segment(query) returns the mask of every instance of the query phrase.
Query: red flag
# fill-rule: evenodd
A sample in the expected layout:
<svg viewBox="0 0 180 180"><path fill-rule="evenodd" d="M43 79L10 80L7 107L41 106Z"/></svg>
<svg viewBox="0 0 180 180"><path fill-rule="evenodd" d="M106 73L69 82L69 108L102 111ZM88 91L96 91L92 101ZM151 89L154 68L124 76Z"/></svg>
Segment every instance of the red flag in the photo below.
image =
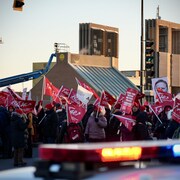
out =
<svg viewBox="0 0 180 180"><path fill-rule="evenodd" d="M158 115L162 112L164 108L164 104L162 103L155 103L157 104L149 105L149 106L152 111L155 111L153 112L157 114L155 115Z"/></svg>
<svg viewBox="0 0 180 180"><path fill-rule="evenodd" d="M70 89L65 87L63 86L65 85L62 85L57 94L55 99L53 100L56 102L61 103L62 99L66 100L67 103L68 101L67 100L70 93Z"/></svg>
<svg viewBox="0 0 180 180"><path fill-rule="evenodd" d="M172 98L172 94L171 93L165 92L162 90L158 88L157 91L157 98L159 102L170 102L171 105L173 100Z"/></svg>
<svg viewBox="0 0 180 180"><path fill-rule="evenodd" d="M116 103L117 104L122 104L122 103L125 99L126 95L124 94L120 94L118 99Z"/></svg>
<svg viewBox="0 0 180 180"><path fill-rule="evenodd" d="M82 106L80 104L80 106L77 104L67 104L67 111L68 123L79 123L82 119L86 111L86 109Z"/></svg>
<svg viewBox="0 0 180 180"><path fill-rule="evenodd" d="M178 122L179 124L180 122L180 99L176 98L175 100L175 104L172 114L172 119Z"/></svg>
<svg viewBox="0 0 180 180"><path fill-rule="evenodd" d="M105 106L109 104L112 106L116 101L116 99L110 94L106 91L103 91L101 95L100 105L103 106Z"/></svg>
<svg viewBox="0 0 180 180"><path fill-rule="evenodd" d="M8 92L13 96L13 98L21 100L23 100L23 98L19 96L16 92L9 87L7 87Z"/></svg>
<svg viewBox="0 0 180 180"><path fill-rule="evenodd" d="M117 115L113 114L113 116L114 116L121 122L122 122L125 127L130 131L132 131L133 126L135 125L135 121L133 117L129 115L125 115L121 116L122 115Z"/></svg>
<svg viewBox="0 0 180 180"><path fill-rule="evenodd" d="M94 97L98 99L99 97L95 91L94 89L93 89L85 83L81 81L76 78L77 84L78 84L89 91L92 92Z"/></svg>
<svg viewBox="0 0 180 180"><path fill-rule="evenodd" d="M45 76L44 79L45 77L44 81L45 85L44 83L44 94L52 97L53 101L54 100L58 99L56 98L59 90L58 91L58 87L57 89Z"/></svg>
<svg viewBox="0 0 180 180"><path fill-rule="evenodd" d="M71 91L69 95L68 99L71 104L76 104L80 106L85 106L86 108L86 105L81 102L78 98L77 96L77 92L75 90L71 89Z"/></svg>
<svg viewBox="0 0 180 180"><path fill-rule="evenodd" d="M7 107L8 105L8 99L9 93L2 91L0 93L0 105L3 105L1 106Z"/></svg>
<svg viewBox="0 0 180 180"><path fill-rule="evenodd" d="M27 114L27 113L35 111L34 110L36 102L31 100L17 100L17 102L19 106L17 106L21 109L22 109L23 112Z"/></svg>
<svg viewBox="0 0 180 180"><path fill-rule="evenodd" d="M132 88L128 88L126 91L126 93L124 101L122 103L121 107L121 111L127 114L131 114L133 104L134 104L137 93L138 95L138 90Z"/></svg>

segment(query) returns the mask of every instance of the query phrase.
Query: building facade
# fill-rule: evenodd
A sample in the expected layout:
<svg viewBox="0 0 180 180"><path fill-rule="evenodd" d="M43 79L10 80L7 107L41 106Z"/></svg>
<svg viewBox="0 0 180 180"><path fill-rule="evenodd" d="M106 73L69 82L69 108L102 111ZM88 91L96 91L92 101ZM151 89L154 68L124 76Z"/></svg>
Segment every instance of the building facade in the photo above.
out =
<svg viewBox="0 0 180 180"><path fill-rule="evenodd" d="M168 81L168 86L169 91L173 94L177 94L180 90L180 24L175 23L159 19L149 19L145 21L145 41L152 41L153 43L154 57L154 77L167 77ZM145 92L150 95L153 93L149 91L153 88L147 88L148 86L145 81ZM145 78L146 76L146 68L145 70ZM146 63L146 58L145 60L145 65Z"/></svg>
<svg viewBox="0 0 180 180"><path fill-rule="evenodd" d="M80 23L79 26L79 54L90 55L103 55L106 57L114 57L118 58L118 49L119 45L118 42L119 36L119 32L118 28L107 26L91 23Z"/></svg>

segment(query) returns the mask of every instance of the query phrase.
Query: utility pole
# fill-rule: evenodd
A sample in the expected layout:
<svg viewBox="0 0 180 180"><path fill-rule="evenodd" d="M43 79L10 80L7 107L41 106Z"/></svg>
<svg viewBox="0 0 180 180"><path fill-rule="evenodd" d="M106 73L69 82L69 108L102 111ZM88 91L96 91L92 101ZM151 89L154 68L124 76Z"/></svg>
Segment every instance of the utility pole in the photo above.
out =
<svg viewBox="0 0 180 180"><path fill-rule="evenodd" d="M143 93L143 75L144 77L143 69L143 65L144 65L143 61L143 57L144 53L143 54L144 44L144 40L143 42L144 38L144 30L143 26L144 28L144 22L143 24L144 18L144 14L143 10L144 11L143 7L144 5L143 0L141 0L141 51L140 66L140 92Z"/></svg>

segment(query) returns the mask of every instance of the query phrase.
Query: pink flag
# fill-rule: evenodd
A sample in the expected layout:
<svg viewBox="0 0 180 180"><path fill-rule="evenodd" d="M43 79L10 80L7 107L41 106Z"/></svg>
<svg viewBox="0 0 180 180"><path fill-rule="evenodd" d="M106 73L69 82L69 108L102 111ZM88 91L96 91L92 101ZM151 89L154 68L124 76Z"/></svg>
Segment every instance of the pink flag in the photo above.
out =
<svg viewBox="0 0 180 180"><path fill-rule="evenodd" d="M68 99L71 104L76 104L80 106L87 106L85 105L79 100L77 96L77 92L73 89L71 89Z"/></svg>
<svg viewBox="0 0 180 180"><path fill-rule="evenodd" d="M175 104L172 114L172 119L173 119L179 123L180 123L180 99L176 98L175 100Z"/></svg>
<svg viewBox="0 0 180 180"><path fill-rule="evenodd" d="M125 113L126 114L131 114L132 110L132 107L135 101L136 97L138 93L138 90L132 88L128 88L126 91L126 94L123 102L122 103L121 107L121 111Z"/></svg>
<svg viewBox="0 0 180 180"><path fill-rule="evenodd" d="M55 99L53 100L58 103L62 103L62 99L66 101L67 102L69 101L67 100L70 93L70 89L65 87L66 86L62 85L57 94Z"/></svg>
<svg viewBox="0 0 180 180"><path fill-rule="evenodd" d="M8 99L9 93L7 92L1 91L0 94L0 105L4 106L5 107L9 106L8 105Z"/></svg>
<svg viewBox="0 0 180 180"><path fill-rule="evenodd" d="M27 114L27 113L32 112L34 112L35 104L37 102L30 100L17 100L17 102L19 106L17 107L21 108L23 112Z"/></svg>
<svg viewBox="0 0 180 180"><path fill-rule="evenodd" d="M68 123L79 123L82 119L86 111L86 109L82 106L77 105L79 104L75 104L71 103L73 104L67 104L67 111Z"/></svg>
<svg viewBox="0 0 180 180"><path fill-rule="evenodd" d="M100 104L101 106L105 106L109 104L112 106L116 101L116 99L110 94L106 91L103 91L101 95Z"/></svg>
<svg viewBox="0 0 180 180"><path fill-rule="evenodd" d="M16 99L23 100L23 98L19 96L16 92L9 87L7 87L9 93Z"/></svg>
<svg viewBox="0 0 180 180"><path fill-rule="evenodd" d="M152 111L157 115L159 115L164 109L164 104L162 103L155 103L157 104L149 105L150 109L152 108Z"/></svg>
<svg viewBox="0 0 180 180"><path fill-rule="evenodd" d="M117 104L122 104L122 103L125 99L126 95L124 94L120 94L118 99L116 103Z"/></svg>
<svg viewBox="0 0 180 180"><path fill-rule="evenodd" d="M167 92L165 92L158 88L157 91L157 98L159 102L164 102L168 103L169 101L169 103L172 107L173 103L172 94Z"/></svg>
<svg viewBox="0 0 180 180"><path fill-rule="evenodd" d="M121 116L122 115L117 115L113 114L113 116L114 116L121 122L122 122L125 127L130 131L132 131L133 126L135 125L135 121L133 117L129 115L125 115Z"/></svg>

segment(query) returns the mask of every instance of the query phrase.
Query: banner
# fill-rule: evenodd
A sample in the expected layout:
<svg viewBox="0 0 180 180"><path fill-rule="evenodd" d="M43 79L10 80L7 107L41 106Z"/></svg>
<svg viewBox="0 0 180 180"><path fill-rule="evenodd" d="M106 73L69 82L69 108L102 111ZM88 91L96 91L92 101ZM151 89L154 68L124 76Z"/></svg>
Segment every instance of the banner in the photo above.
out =
<svg viewBox="0 0 180 180"><path fill-rule="evenodd" d="M121 107L121 111L125 113L126 114L131 114L132 110L132 107L134 103L137 93L138 95L138 90L132 88L128 88L126 92L126 94L123 102L122 103Z"/></svg>
<svg viewBox="0 0 180 180"><path fill-rule="evenodd" d="M162 77L160 78L153 78L152 81L152 88L154 95L154 101L157 102L158 101L158 97L157 90L160 89L164 92L168 92L168 82L167 77Z"/></svg>
<svg viewBox="0 0 180 180"><path fill-rule="evenodd" d="M82 119L85 113L86 113L86 109L82 106L80 106L77 104L67 104L66 106L67 110L66 108L67 112L67 117L68 123L79 123Z"/></svg>

